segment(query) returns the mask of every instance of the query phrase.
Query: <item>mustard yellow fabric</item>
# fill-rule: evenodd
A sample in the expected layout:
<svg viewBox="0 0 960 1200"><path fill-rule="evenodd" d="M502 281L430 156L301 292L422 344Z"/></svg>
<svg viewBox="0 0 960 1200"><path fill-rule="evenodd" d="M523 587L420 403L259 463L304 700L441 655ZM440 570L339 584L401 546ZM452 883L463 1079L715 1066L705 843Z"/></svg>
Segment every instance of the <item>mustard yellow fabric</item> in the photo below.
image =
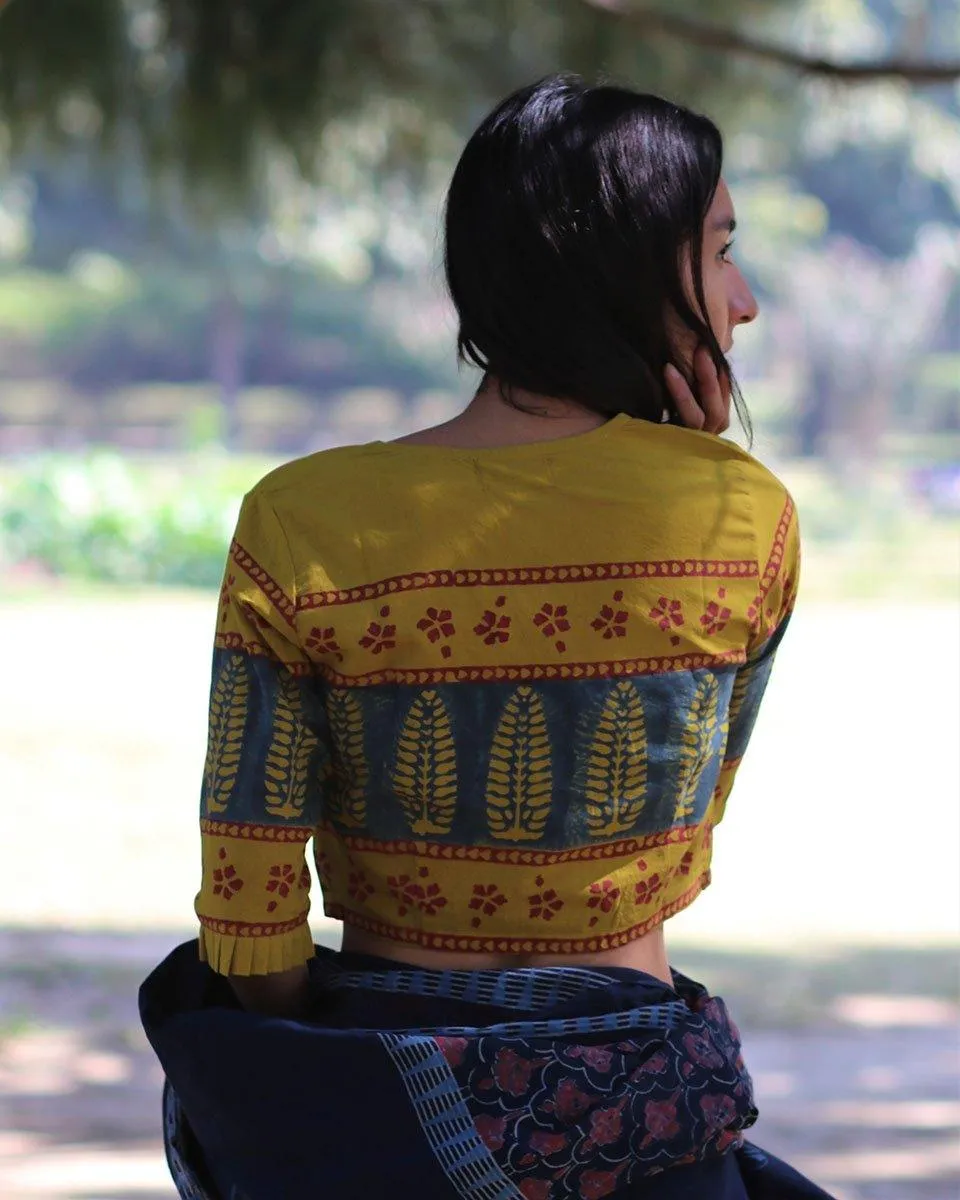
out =
<svg viewBox="0 0 960 1200"><path fill-rule="evenodd" d="M589 434L557 441L477 451L378 442L316 453L273 471L245 497L225 570L216 633L201 817L203 876L197 903L203 956L220 973L268 973L301 963L312 955L305 849L311 839L327 914L400 942L457 950L570 953L615 947L639 936L690 903L708 882L712 832L721 817L793 604L800 567L795 505L781 483L753 457L719 437L619 416Z"/></svg>

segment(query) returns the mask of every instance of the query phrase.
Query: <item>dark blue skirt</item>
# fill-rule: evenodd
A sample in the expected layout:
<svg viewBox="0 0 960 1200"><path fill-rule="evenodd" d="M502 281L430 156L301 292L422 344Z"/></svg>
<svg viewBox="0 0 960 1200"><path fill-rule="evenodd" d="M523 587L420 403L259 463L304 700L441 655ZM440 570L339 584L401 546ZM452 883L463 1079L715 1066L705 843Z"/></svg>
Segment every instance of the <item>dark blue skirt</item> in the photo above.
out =
<svg viewBox="0 0 960 1200"><path fill-rule="evenodd" d="M319 949L310 964L311 1002L302 1021L269 1018L242 1011L226 981L199 962L196 941L179 946L146 980L139 995L143 1026L166 1074L164 1131L168 1162L182 1200L377 1200L381 1197L415 1197L419 1200L586 1200L608 1196L666 1200L829 1200L827 1193L743 1139L757 1115L737 1031L721 1000L676 973L673 988L644 973L624 969L530 968L502 971L425 971L389 961Z"/></svg>

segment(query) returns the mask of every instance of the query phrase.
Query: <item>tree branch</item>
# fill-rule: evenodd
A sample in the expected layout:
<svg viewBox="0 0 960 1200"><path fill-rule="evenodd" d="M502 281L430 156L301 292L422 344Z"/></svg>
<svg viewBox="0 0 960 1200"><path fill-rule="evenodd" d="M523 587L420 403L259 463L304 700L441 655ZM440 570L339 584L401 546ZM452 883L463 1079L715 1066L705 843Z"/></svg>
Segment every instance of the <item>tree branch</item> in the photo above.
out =
<svg viewBox="0 0 960 1200"><path fill-rule="evenodd" d="M584 0L590 7L629 22L645 32L675 39L691 44L777 65L806 74L829 78L845 83L858 83L889 79L899 79L916 84L948 83L960 78L960 61L917 61L895 58L858 62L841 62L810 55L729 29L645 7L633 7L624 0Z"/></svg>

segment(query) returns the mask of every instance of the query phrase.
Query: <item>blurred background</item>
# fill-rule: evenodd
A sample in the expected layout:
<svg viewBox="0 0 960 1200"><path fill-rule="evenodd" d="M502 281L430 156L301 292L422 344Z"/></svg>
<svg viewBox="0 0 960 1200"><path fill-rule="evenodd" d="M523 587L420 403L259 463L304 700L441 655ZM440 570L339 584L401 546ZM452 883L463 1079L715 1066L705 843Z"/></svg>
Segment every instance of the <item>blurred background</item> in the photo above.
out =
<svg viewBox="0 0 960 1200"><path fill-rule="evenodd" d="M192 902L198 879L196 819L216 592L241 494L277 462L336 444L386 438L447 418L468 402L477 379L455 367L453 322L442 290L438 230L443 192L464 137L494 102L516 86L559 68L602 75L703 108L722 124L739 227L736 255L761 299L762 320L739 335L735 363L756 428L754 452L782 475L798 500L805 539L805 575L799 608L717 845L714 887L671 925L675 964L726 996L741 1023L762 1113L755 1137L848 1200L947 1200L960 1194L958 997L960 794L960 1L948 0L323 0L15 0L0 7L0 809L0 1193L9 1200L170 1200L159 1136L159 1076L137 1023L135 988L150 966L193 931ZM338 930L314 906L316 938L335 944Z"/></svg>

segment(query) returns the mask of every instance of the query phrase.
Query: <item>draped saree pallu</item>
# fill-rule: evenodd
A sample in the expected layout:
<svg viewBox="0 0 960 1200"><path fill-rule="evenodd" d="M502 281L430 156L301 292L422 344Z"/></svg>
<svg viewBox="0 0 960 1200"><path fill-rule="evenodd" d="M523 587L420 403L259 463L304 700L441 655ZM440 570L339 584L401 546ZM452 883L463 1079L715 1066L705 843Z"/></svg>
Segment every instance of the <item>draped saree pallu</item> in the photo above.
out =
<svg viewBox="0 0 960 1200"><path fill-rule="evenodd" d="M140 1001L143 1024L165 1071L165 1137L168 1161L182 1200L290 1200L318 1196L344 1200L401 1197L474 1200L559 1200L623 1196L717 1200L810 1200L827 1195L784 1164L744 1143L743 1133L758 1116L737 1030L721 1001L678 974L672 988L647 975L626 969L528 968L504 971L424 971L376 959L321 950L311 962L311 1009L301 1022L268 1018L241 1011L223 979L198 961L194 942L175 950L142 985Z"/></svg>

